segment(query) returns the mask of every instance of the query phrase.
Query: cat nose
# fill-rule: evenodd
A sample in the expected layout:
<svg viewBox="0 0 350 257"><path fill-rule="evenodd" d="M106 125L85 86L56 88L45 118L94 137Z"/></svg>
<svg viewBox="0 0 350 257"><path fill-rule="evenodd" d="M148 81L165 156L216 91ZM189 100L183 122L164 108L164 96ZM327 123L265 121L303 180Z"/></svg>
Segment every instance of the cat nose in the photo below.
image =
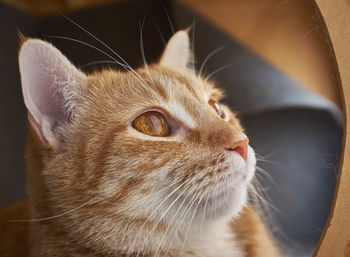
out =
<svg viewBox="0 0 350 257"><path fill-rule="evenodd" d="M248 159L247 158L247 153L248 149L249 139L244 135L245 136L241 136L238 140L237 138L232 140L228 141L226 147L225 145L225 150L230 151L234 151L241 155L244 160Z"/></svg>

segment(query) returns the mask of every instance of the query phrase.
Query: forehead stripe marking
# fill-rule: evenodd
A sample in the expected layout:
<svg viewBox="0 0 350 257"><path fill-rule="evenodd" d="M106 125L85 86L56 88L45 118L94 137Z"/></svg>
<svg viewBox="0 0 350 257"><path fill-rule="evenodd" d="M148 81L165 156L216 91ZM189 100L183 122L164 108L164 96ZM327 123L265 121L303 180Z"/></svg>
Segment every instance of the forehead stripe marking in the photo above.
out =
<svg viewBox="0 0 350 257"><path fill-rule="evenodd" d="M196 124L194 120L189 113L185 110L181 104L172 102L167 104L170 111L177 119L181 120L184 124L190 128L195 128Z"/></svg>

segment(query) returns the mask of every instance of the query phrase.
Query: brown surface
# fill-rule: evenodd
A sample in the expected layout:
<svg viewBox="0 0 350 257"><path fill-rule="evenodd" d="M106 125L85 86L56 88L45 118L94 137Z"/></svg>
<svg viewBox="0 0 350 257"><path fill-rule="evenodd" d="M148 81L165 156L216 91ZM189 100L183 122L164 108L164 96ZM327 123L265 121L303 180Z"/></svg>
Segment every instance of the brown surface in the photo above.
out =
<svg viewBox="0 0 350 257"><path fill-rule="evenodd" d="M198 12L207 17L220 27L233 36L238 39L272 64L284 72L299 81L312 90L319 93L339 105L340 105L339 91L336 82L329 52L329 45L323 34L314 12L314 6L312 1L298 0L289 1L281 0L237 0L233 1L223 0L181 0L198 11Z"/></svg>
<svg viewBox="0 0 350 257"><path fill-rule="evenodd" d="M349 137L350 129L347 124L350 118L350 72L350 51L349 47L350 43L350 8L349 1L337 0L330 1L328 0L317 0L320 9L327 25L333 46L338 65L339 73L341 78L344 97L344 110L346 114L346 123L344 131L344 140L342 161L340 171L338 175L338 183L335 196L335 202L323 236L322 243L319 247L318 252L313 256L322 257L349 257L350 225L350 201L349 197L350 187L350 162Z"/></svg>

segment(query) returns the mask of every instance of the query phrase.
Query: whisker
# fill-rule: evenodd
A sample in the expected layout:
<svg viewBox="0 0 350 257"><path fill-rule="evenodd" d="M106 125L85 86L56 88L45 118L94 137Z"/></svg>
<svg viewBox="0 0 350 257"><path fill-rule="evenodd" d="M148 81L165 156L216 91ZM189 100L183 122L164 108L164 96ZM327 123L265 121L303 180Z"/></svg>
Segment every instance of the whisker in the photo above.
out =
<svg viewBox="0 0 350 257"><path fill-rule="evenodd" d="M110 47L105 43L97 37L87 30L85 29L80 25L76 22L71 19L67 16L63 14L62 15L62 16L79 28L96 40L104 46L124 62L124 64L131 68L131 66L118 54Z"/></svg>
<svg viewBox="0 0 350 257"><path fill-rule="evenodd" d="M124 69L129 70L127 66L126 66L122 63L118 61L113 57L100 49L92 45L77 39L72 38L63 36L57 36L47 35L43 35L46 37L52 38L63 39L79 43L87 46L98 51L103 54L110 58L117 64L123 67Z"/></svg>
<svg viewBox="0 0 350 257"><path fill-rule="evenodd" d="M178 220L181 221L177 223L180 224L181 227L189 211L196 199L196 195L193 195L185 207L182 211L178 218ZM176 231L174 231L174 234L172 237L173 238L169 241L173 241L176 235ZM171 234L173 231L173 230L170 232Z"/></svg>
<svg viewBox="0 0 350 257"><path fill-rule="evenodd" d="M79 67L80 69L96 64L108 64L106 63L111 64L118 64L114 61L104 60L102 61L93 61L80 66Z"/></svg>
<svg viewBox="0 0 350 257"><path fill-rule="evenodd" d="M195 73L195 59L194 55L195 47L195 30L196 20L196 16L194 16L193 19L193 23L191 24L192 34L192 47L191 45L192 49L191 50L192 54L191 56L192 62L191 66L192 66L193 73Z"/></svg>
<svg viewBox="0 0 350 257"><path fill-rule="evenodd" d="M146 68L147 68L148 65L145 57L144 47L143 40L143 28L145 20L146 15L142 21L142 25L141 23L139 24L140 28L140 49L143 62Z"/></svg>
<svg viewBox="0 0 350 257"><path fill-rule="evenodd" d="M148 10L143 18L142 25L141 23L139 24L140 28L140 48L142 59L148 75L149 79L153 80L152 79L152 76L150 74L148 69L148 65L146 60L144 47L143 38L143 29L145 21L145 20L148 12Z"/></svg>
<svg viewBox="0 0 350 257"><path fill-rule="evenodd" d="M277 162L273 161L266 158L266 156L264 156L255 152L255 154L257 158L256 157L257 161L259 161L269 163L276 165L281 165Z"/></svg>
<svg viewBox="0 0 350 257"><path fill-rule="evenodd" d="M162 219L164 218L166 213L167 213L171 206L169 206L169 208L164 212L162 216L158 221L154 227L153 225L153 227L150 231L149 235L151 235L155 230L159 224ZM182 184L182 185L187 182L187 183L191 184L190 183L195 180L195 177L193 177L189 180L185 180ZM173 201L174 202L170 205L172 205L176 202L181 195L185 193L185 190L183 190L180 194L178 198ZM135 256L138 257L139 254L143 249L143 245L145 244L145 240L144 238L142 245L141 249L140 247L140 252L139 251L137 255ZM147 237L149 236L145 237L145 238L149 238Z"/></svg>
<svg viewBox="0 0 350 257"><path fill-rule="evenodd" d="M217 53L224 49L225 47L226 46L222 46L214 50L210 53L207 56L204 60L200 68L199 73L200 74L202 74L204 68L209 59Z"/></svg>
<svg viewBox="0 0 350 257"><path fill-rule="evenodd" d="M155 213L160 207L171 195L167 195L162 199L160 204L157 205L159 206L155 208L151 214L146 220L140 228L139 231L143 231L142 230L147 223ZM157 194L158 194L163 191L169 188L178 183L177 181L176 181L172 183L164 188L163 188L156 193ZM123 244L125 239L126 235L125 235L122 240L122 243L120 244ZM135 242L133 241L131 244L131 246L133 246ZM152 198L155 196L153 195L148 196ZM173 194L177 189L174 191L170 193ZM179 188L181 186L180 184Z"/></svg>
<svg viewBox="0 0 350 257"><path fill-rule="evenodd" d="M202 199L204 195L203 193L199 200L195 208L189 223L187 231L185 235L181 250L180 256L182 256L184 249L185 245L188 235L189 232L195 215L199 205L200 204ZM194 203L197 199L199 195L198 193L198 195L194 201Z"/></svg>
<svg viewBox="0 0 350 257"><path fill-rule="evenodd" d="M60 214L49 217L35 219L21 220L11 220L7 221L8 223L23 222L37 222L50 220L58 218L71 213L85 206L91 202L94 198L91 198L90 200L84 203L79 206L68 211L64 212Z"/></svg>
<svg viewBox="0 0 350 257"><path fill-rule="evenodd" d="M176 198L168 207L162 214L161 216L155 224L151 230L146 237L147 238L149 238L154 232L162 220L171 208L184 193L186 191L182 191Z"/></svg>
<svg viewBox="0 0 350 257"><path fill-rule="evenodd" d="M278 165L278 163L270 160L261 159L257 158L256 160L259 162L271 163L272 164Z"/></svg>
<svg viewBox="0 0 350 257"><path fill-rule="evenodd" d="M183 210L178 219L179 221L181 218L181 221L177 223L179 224L182 224L188 213L188 212L199 195L195 198L196 195L194 195L190 200ZM170 241L173 242L176 235L176 231L174 231L174 235L172 237ZM206 181L204 180L199 186L199 187L203 186L203 185ZM170 230L169 234L173 233L173 231L175 227L174 227ZM206 189L205 193L201 194L204 195L210 190ZM186 198L190 195L191 192L188 192ZM190 182L195 179L194 177Z"/></svg>
<svg viewBox="0 0 350 257"><path fill-rule="evenodd" d="M87 30L85 29L80 25L68 17L62 14L62 16L82 30L90 36L96 40L104 46L120 59L129 69L130 71L134 73L134 75L138 77L141 81L142 83L146 83L145 82L139 75L123 58L110 47L105 43L97 37Z"/></svg>
<svg viewBox="0 0 350 257"><path fill-rule="evenodd" d="M287 216L287 215L280 210L271 203L271 199L265 193L264 197L260 194L264 194L264 190L263 190L261 185L259 181L258 180L254 180L253 182L254 184L255 185L250 188L252 190L255 196L257 196L257 198L255 198L264 204L260 207L264 207L263 208L267 206L272 209L281 214Z"/></svg>
<svg viewBox="0 0 350 257"><path fill-rule="evenodd" d="M230 67L239 63L239 61L237 61L232 63L231 63L221 67L217 69L208 75L205 79L206 82L210 80L211 76L212 77L219 72L220 72Z"/></svg>
<svg viewBox="0 0 350 257"><path fill-rule="evenodd" d="M270 203L271 201L268 196L264 194L264 190L262 189L261 189L259 181L253 180L252 183L249 188L249 193L250 197L252 197L255 199L252 199L255 207L256 207L258 212L265 223L269 225L270 228L272 233L277 233L279 237L283 237L288 240L292 244L294 244L293 240L282 231L279 226L275 224L276 220L275 215L271 210L272 209L281 214L285 216L287 216L287 215L277 208L275 207ZM260 195L260 194L264 195L264 197Z"/></svg>
<svg viewBox="0 0 350 257"><path fill-rule="evenodd" d="M157 31L164 46L166 45L166 41L163 34L162 33L160 28L156 22L155 21L154 19L153 22L153 23Z"/></svg>
<svg viewBox="0 0 350 257"><path fill-rule="evenodd" d="M175 34L175 31L172 23L171 20L168 10L162 1L161 2L162 8L163 8L166 14L169 24L170 28L171 28L172 34Z"/></svg>
<svg viewBox="0 0 350 257"><path fill-rule="evenodd" d="M266 171L260 167L258 166L256 166L256 170L258 171L266 178L275 186L277 186L277 185L271 174ZM257 172L256 174L258 174Z"/></svg>
<svg viewBox="0 0 350 257"><path fill-rule="evenodd" d="M157 210L161 207L162 207L163 203L164 203L179 189L188 181L185 181L176 188L162 200L160 204L155 208L147 219L143 224L140 229L141 232L142 230L147 223L152 217L152 216L156 214ZM154 228L155 229L158 225L161 219L159 221ZM135 242L135 240L134 239L131 246L133 246ZM152 234L150 233L153 233L153 231L150 232L148 236ZM147 237L143 240L145 241ZM144 245L144 242L143 243Z"/></svg>
<svg viewBox="0 0 350 257"><path fill-rule="evenodd" d="M206 211L207 206L209 198L209 194L208 197L206 199L204 209L202 216L201 227L200 233L200 237L202 238L203 228L204 222ZM208 189L206 192L207 194Z"/></svg>
<svg viewBox="0 0 350 257"><path fill-rule="evenodd" d="M46 35L46 37L56 38L61 39L63 39L75 42L80 43L84 45L88 46L104 54L109 57L113 60L115 61L115 63L123 67L126 71L129 71L134 72L130 74L133 75L135 79L137 79L141 84L145 85L144 82L144 80L129 66L119 62L113 57L96 47L94 46L79 40L72 38L61 36L54 36Z"/></svg>
<svg viewBox="0 0 350 257"><path fill-rule="evenodd" d="M178 208L172 219L169 223L167 228L166 231L165 231L163 236L155 253L154 257L156 257L166 236L166 235L172 224L174 222L177 215L181 209L181 208L185 202L187 198L189 195L187 194L183 200L181 204Z"/></svg>

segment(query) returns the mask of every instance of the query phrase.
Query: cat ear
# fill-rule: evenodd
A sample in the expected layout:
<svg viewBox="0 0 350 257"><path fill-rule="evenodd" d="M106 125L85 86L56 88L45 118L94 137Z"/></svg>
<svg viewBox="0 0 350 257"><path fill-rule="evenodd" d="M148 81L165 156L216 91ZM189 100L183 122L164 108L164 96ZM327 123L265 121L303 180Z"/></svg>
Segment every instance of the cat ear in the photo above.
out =
<svg viewBox="0 0 350 257"><path fill-rule="evenodd" d="M54 150L58 150L62 148L63 136L60 129L63 125L68 124L74 117L75 106L80 98L81 92L87 81L87 77L72 64L68 60L61 52L49 43L36 39L28 39L23 42L19 52L19 64L24 101L28 111L28 117L31 124L36 131L42 143L46 146Z"/></svg>
<svg viewBox="0 0 350 257"><path fill-rule="evenodd" d="M187 30L181 30L174 34L170 39L166 46L159 63L160 65L169 67L177 69L183 71L188 69L192 59L192 53L190 49L190 41L189 36Z"/></svg>

